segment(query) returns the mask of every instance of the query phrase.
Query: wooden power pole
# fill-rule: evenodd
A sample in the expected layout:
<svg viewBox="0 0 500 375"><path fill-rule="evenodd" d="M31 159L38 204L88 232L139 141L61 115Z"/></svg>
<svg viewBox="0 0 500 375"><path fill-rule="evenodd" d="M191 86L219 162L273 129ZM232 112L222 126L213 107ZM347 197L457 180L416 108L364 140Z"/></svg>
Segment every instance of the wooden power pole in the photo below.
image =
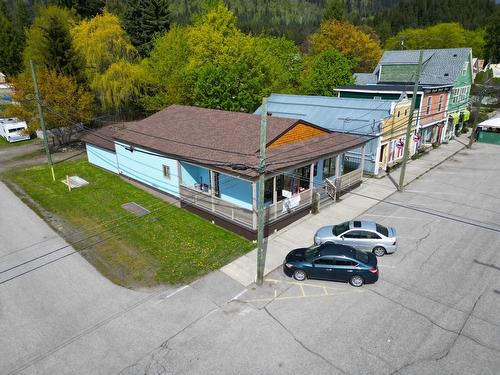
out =
<svg viewBox="0 0 500 375"><path fill-rule="evenodd" d="M55 176L52 159L49 148L46 129L44 120L42 107L40 101L38 85L36 75L34 64L33 60L30 59L31 72L34 85L35 101L36 99L39 114L40 126L42 130L43 134L43 141L46 154L49 165L51 170L53 181L55 181Z"/></svg>
<svg viewBox="0 0 500 375"><path fill-rule="evenodd" d="M260 140L259 165L258 171L259 171L258 189L257 210L257 269L256 284L260 286L263 282L266 254L266 250L264 246L265 209L264 204L264 189L266 164L265 160L266 148L267 111L267 98L263 98L262 102Z"/></svg>

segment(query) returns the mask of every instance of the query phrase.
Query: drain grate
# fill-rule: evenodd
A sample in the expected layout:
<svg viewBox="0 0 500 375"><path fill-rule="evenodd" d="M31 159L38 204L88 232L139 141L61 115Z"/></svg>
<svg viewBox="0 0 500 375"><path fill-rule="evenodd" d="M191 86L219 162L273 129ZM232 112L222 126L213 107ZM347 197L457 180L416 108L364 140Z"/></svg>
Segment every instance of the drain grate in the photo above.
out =
<svg viewBox="0 0 500 375"><path fill-rule="evenodd" d="M137 216L144 216L150 213L151 212L147 209L134 202L130 202L123 204L121 207Z"/></svg>
<svg viewBox="0 0 500 375"><path fill-rule="evenodd" d="M71 188L78 188L89 184L88 181L87 181L82 178L78 176L71 176L67 179L60 180L66 185L68 185L68 181L69 179L69 184Z"/></svg>

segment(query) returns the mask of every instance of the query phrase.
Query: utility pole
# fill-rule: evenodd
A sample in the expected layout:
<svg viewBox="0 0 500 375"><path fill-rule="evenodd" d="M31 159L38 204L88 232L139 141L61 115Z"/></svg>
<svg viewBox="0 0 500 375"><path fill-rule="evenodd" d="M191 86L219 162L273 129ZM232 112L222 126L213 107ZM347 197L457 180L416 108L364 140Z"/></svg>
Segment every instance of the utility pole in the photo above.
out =
<svg viewBox="0 0 500 375"><path fill-rule="evenodd" d="M424 51L420 50L418 66L416 71L411 106L407 128L405 141L404 148L403 160L402 162L398 190L403 192L404 186L404 180L407 162L409 154L409 148L413 118L415 108L419 82L420 75L422 62L423 58L423 52Z"/></svg>
<svg viewBox="0 0 500 375"><path fill-rule="evenodd" d="M30 63L32 75L34 85L35 101L36 99L39 114L40 124L43 134L43 138L44 146L48 162L50 166L52 175L53 181L55 181L55 176L52 159L50 152L48 143L46 129L43 114L42 107L40 102L38 86L35 69L33 60L30 58Z"/></svg>
<svg viewBox="0 0 500 375"><path fill-rule="evenodd" d="M267 116L267 98L263 98L262 102L261 113L260 147L259 158L259 166L258 170L259 174L258 186L257 213L257 271L256 284L260 286L263 284L264 271L266 256L266 250L264 247L264 233L265 221L264 212L265 214L264 205L264 189L266 162L265 164L266 142Z"/></svg>

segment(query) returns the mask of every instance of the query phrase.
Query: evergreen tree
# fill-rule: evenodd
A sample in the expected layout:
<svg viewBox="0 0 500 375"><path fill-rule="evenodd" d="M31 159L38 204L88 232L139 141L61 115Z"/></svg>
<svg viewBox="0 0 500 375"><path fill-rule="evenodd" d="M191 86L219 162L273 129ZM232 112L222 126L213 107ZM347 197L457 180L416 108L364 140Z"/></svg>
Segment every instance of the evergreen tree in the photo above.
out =
<svg viewBox="0 0 500 375"><path fill-rule="evenodd" d="M103 9L106 4L105 0L51 0L50 3L54 5L60 6L75 10L77 14L84 18L89 18L93 17L98 14L101 14Z"/></svg>
<svg viewBox="0 0 500 375"><path fill-rule="evenodd" d="M170 15L169 4L167 0L130 0L124 15L124 25L125 29L130 36L133 44L143 56L148 54L152 47L152 41L155 35L159 35L169 30L170 26Z"/></svg>
<svg viewBox="0 0 500 375"><path fill-rule="evenodd" d="M72 45L72 41L70 33L70 28L74 23L72 14L69 10L55 6L50 6L46 8L42 8L39 14L34 21L27 33L26 48L24 52L24 63L26 68L29 68L29 60L34 59L38 64L61 74L75 76L79 75L79 67L78 60Z"/></svg>
<svg viewBox="0 0 500 375"><path fill-rule="evenodd" d="M342 21L346 19L346 11L344 5L343 0L328 0L326 3L324 12L323 16L323 20L330 20L334 19L340 21Z"/></svg>
<svg viewBox="0 0 500 375"><path fill-rule="evenodd" d="M485 39L486 43L485 48L485 56L489 63L500 63L500 9L495 14L491 19L488 24L486 28L486 34Z"/></svg>
<svg viewBox="0 0 500 375"><path fill-rule="evenodd" d="M0 72L10 76L15 74L21 70L21 47L18 35L12 24L4 15L0 14Z"/></svg>

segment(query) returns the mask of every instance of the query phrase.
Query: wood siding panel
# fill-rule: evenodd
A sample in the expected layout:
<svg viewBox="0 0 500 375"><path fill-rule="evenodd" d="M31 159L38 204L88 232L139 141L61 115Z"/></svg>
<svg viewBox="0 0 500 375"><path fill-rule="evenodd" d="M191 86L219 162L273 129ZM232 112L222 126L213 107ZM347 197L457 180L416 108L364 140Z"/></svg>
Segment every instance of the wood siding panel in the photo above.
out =
<svg viewBox="0 0 500 375"><path fill-rule="evenodd" d="M295 126L283 134L278 138L268 145L268 149L277 147L288 144L302 141L319 136L323 135L328 134L328 131L319 129L305 124L300 123Z"/></svg>

